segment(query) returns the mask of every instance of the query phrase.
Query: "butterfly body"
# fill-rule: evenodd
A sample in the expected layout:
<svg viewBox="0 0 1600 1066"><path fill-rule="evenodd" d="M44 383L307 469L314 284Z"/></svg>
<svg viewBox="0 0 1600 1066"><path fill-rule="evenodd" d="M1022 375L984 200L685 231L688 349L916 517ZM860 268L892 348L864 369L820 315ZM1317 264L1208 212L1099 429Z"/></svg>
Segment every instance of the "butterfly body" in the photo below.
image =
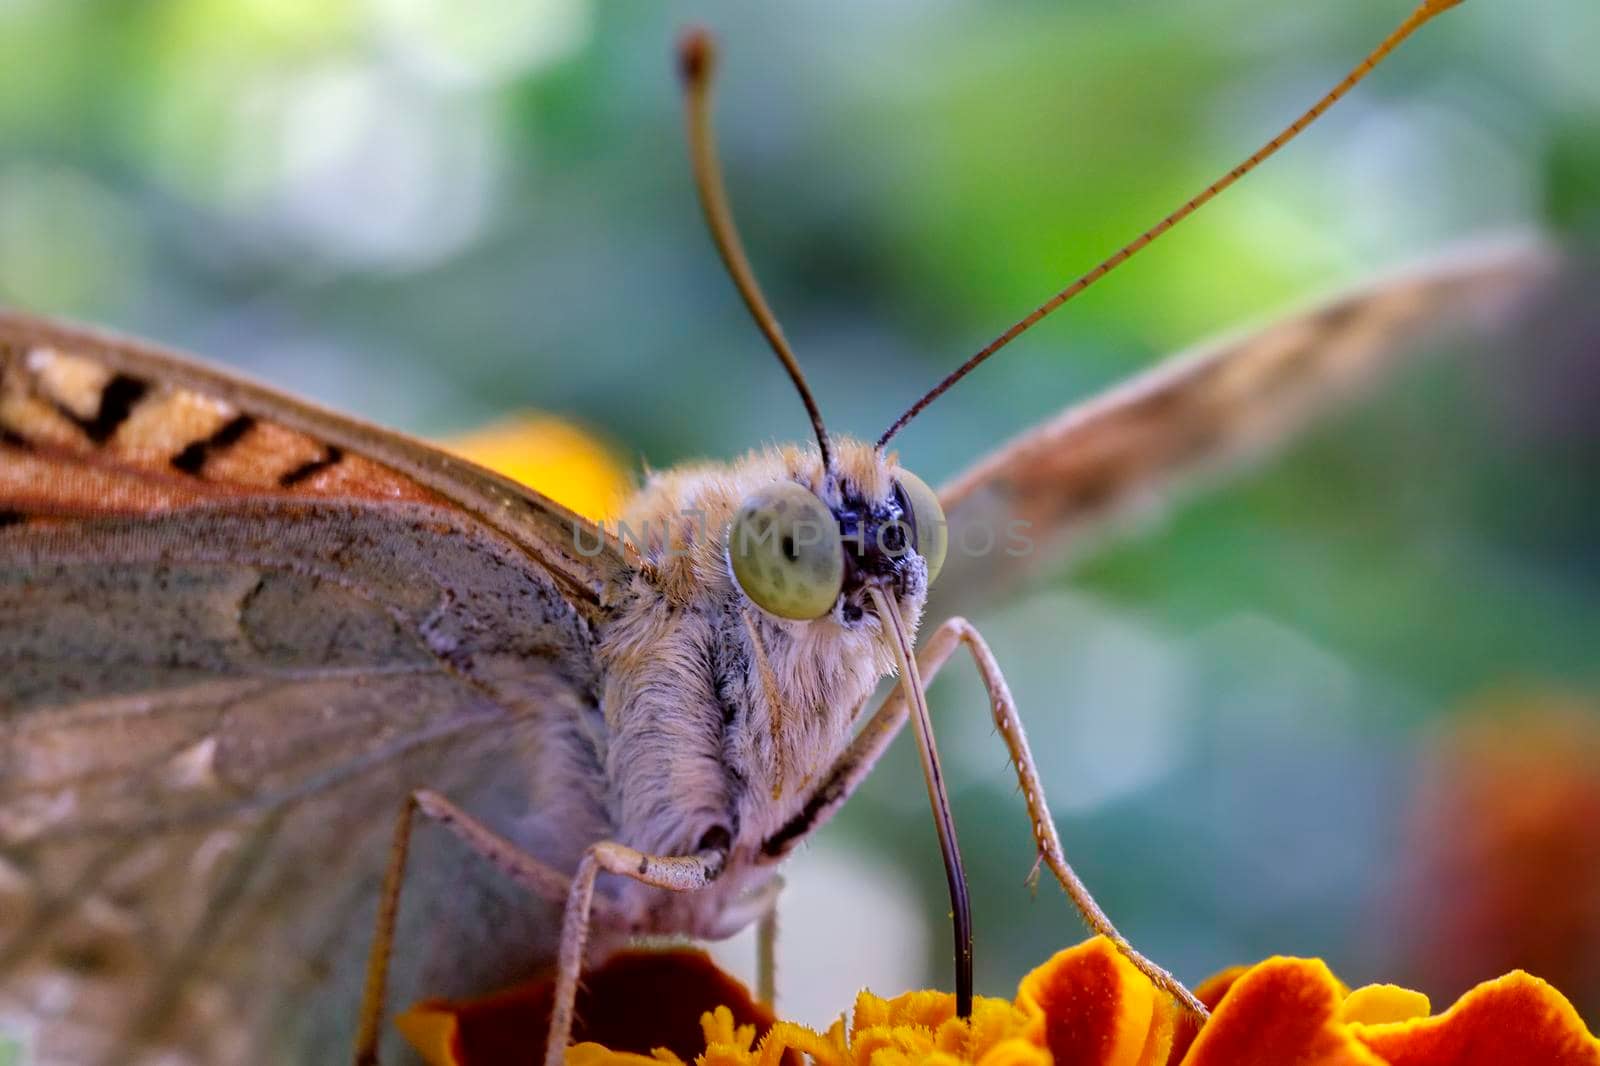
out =
<svg viewBox="0 0 1600 1066"><path fill-rule="evenodd" d="M655 475L624 510L617 534L639 538L642 566L600 629L599 650L607 725L607 767L619 840L662 855L688 850L709 831L727 831L735 860L760 861L763 842L798 813L821 772L842 751L858 715L877 682L893 670L894 659L882 627L867 601L865 568L853 572L827 616L806 622L779 618L751 605L730 571L725 545L728 530L743 502L765 485L786 481L809 488L835 512L876 514L881 522L895 522L894 463L865 443L842 439L834 471L825 470L815 448L772 448L728 464L693 465ZM889 563L902 612L914 622L928 593L923 560L909 552ZM690 799L682 810L663 807L669 795ZM872 557L870 534L858 559Z"/></svg>

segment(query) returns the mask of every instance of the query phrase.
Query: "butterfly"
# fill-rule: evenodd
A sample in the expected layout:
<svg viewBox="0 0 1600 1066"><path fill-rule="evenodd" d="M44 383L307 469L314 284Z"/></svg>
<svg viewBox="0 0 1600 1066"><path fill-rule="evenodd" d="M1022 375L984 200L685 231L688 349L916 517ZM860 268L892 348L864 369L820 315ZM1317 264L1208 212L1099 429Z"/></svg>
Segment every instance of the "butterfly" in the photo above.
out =
<svg viewBox="0 0 1600 1066"><path fill-rule="evenodd" d="M884 437L875 443L829 436L733 236L705 125L706 43L685 47L695 163L717 247L806 402L818 441L653 475L610 531L503 477L425 444L336 414L155 346L19 312L0 316L0 1031L23 1033L38 1063L133 1062L264 1063L374 1058L385 1001L484 991L555 960L568 999L583 965L640 933L722 936L774 914L779 862L839 809L904 723L915 727L954 892L961 877L920 682L963 647L973 654L1024 787L1042 856L1092 922L1111 927L1065 864L1009 693L979 633L952 617L911 645L935 578L956 589L1011 580L1193 470L1263 448L1387 365L1430 323L1481 312L1549 276L1551 256L1534 244L1461 255L1366 288L1158 368L1021 436L935 492L901 464ZM968 532L1023 523L1027 553L961 551ZM898 671L903 685L881 709L866 706L878 679Z"/></svg>

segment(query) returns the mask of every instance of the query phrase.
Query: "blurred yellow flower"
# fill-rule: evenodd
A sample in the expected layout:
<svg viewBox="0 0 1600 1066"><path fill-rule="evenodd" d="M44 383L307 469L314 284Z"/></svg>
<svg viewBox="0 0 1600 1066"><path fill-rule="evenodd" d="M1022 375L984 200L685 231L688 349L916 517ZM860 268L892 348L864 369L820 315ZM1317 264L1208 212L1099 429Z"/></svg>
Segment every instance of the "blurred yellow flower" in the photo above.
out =
<svg viewBox="0 0 1600 1066"><path fill-rule="evenodd" d="M630 488L628 473L610 448L595 436L562 419L530 412L511 416L475 430L440 442L446 449L518 481L593 521L615 517Z"/></svg>

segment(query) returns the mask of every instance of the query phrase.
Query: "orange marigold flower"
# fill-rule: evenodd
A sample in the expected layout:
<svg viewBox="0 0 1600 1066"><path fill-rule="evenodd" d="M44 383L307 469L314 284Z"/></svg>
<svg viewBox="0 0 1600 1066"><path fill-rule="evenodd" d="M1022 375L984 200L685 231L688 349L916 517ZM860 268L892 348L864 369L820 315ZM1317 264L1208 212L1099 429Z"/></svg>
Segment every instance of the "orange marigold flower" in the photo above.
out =
<svg viewBox="0 0 1600 1066"><path fill-rule="evenodd" d="M647 1055L636 1037L625 1046L588 1039L568 1050L568 1066L768 1066L794 1064L801 1055L818 1066L1512 1066L1600 1066L1600 1041L1588 1032L1573 1006L1550 985L1519 971L1478 986L1442 1015L1430 1015L1426 996L1388 984L1346 989L1321 961L1278 957L1217 976L1197 991L1215 1010L1198 1034L1187 1028L1177 1009L1107 941L1099 937L1057 954L1024 978L1013 1001L978 996L970 1020L955 1017L953 995L917 990L887 1000L862 991L850 1015L821 1032L794 1023L751 1018L747 996L700 1013L698 1047L654 1045ZM519 1058L500 1052L477 1057L458 1039L452 1044L418 1041L415 1010L401 1024L433 1066L501 1066L536 1054L540 1043L523 1023ZM623 1007L633 1026L643 1030L668 983L681 990L691 984L675 971L671 979ZM467 1017L471 1007L426 1006L432 1024ZM681 952L658 955L657 960L697 959L696 967L710 968L702 954ZM596 989L607 981L604 969L590 981Z"/></svg>
<svg viewBox="0 0 1600 1066"><path fill-rule="evenodd" d="M1524 968L1556 984L1589 1019L1600 1018L1600 706L1593 698L1539 690L1510 690L1484 696L1449 717L1426 749L1411 805L1396 883L1383 896L1384 970L1441 998L1458 994L1484 975Z"/></svg>

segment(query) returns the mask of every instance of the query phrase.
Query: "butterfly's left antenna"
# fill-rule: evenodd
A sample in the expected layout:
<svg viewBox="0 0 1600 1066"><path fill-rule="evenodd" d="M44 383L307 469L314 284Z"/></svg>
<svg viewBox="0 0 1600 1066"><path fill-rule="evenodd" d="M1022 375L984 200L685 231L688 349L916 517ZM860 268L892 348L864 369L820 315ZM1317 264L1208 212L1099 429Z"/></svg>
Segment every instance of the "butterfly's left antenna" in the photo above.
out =
<svg viewBox="0 0 1600 1066"><path fill-rule="evenodd" d="M710 89L715 53L711 37L703 29L688 30L680 39L678 56L686 93L688 136L697 191L714 244L748 309L791 378L805 406L813 426L825 471L832 468L831 452L821 413L794 355L753 274L734 223L716 153L710 122Z"/></svg>

